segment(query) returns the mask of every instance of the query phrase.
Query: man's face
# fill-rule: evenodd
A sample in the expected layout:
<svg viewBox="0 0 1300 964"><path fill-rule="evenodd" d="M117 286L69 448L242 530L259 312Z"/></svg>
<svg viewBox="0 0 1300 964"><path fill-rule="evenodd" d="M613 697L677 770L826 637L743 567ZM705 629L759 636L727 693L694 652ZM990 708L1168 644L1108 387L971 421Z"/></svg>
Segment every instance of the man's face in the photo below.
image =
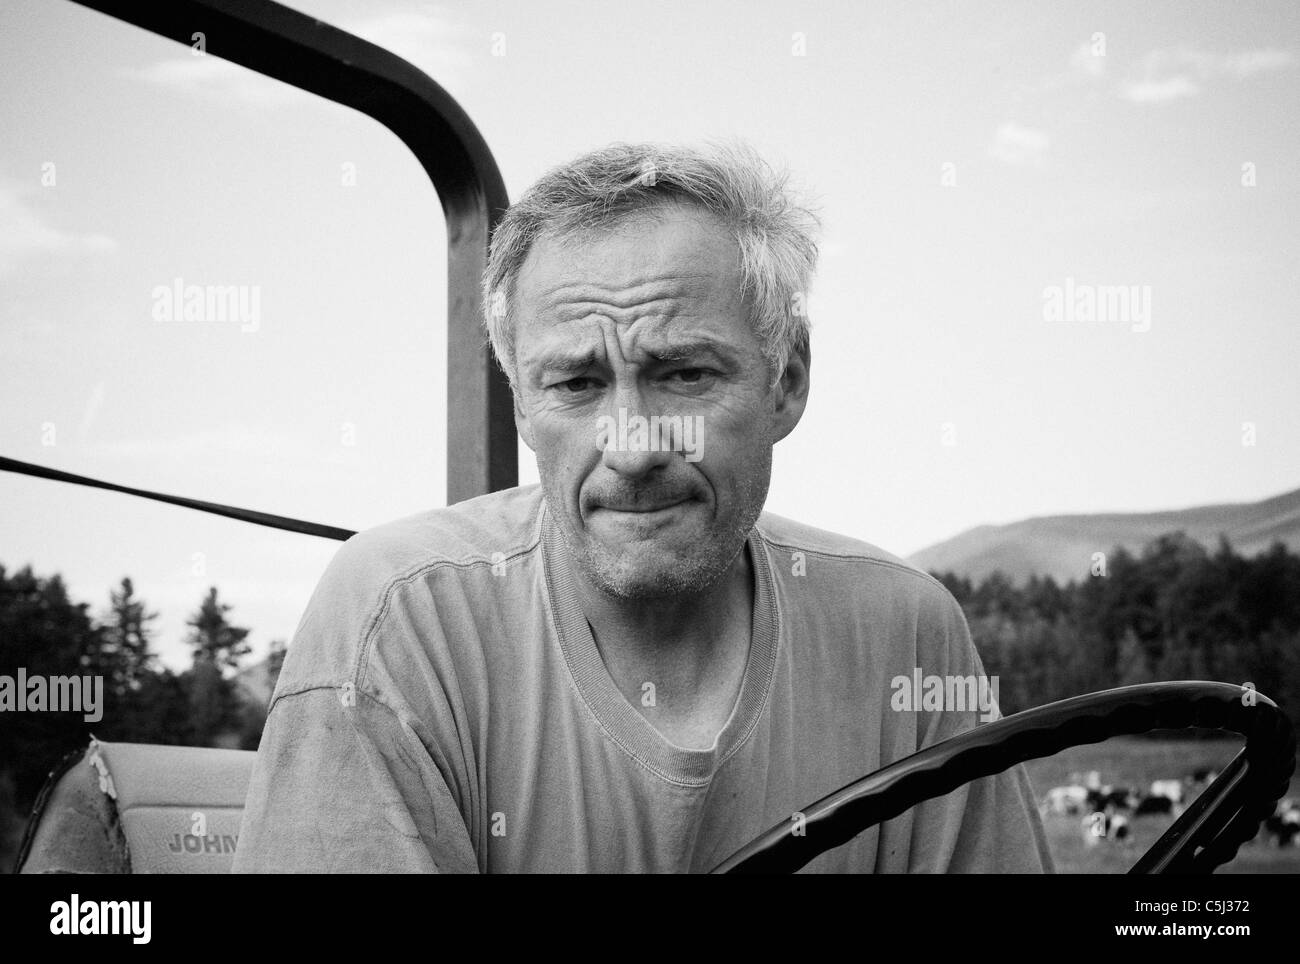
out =
<svg viewBox="0 0 1300 964"><path fill-rule="evenodd" d="M517 380L516 417L521 435L536 454L546 499L584 575L600 590L622 599L644 599L699 591L717 579L737 556L765 501L770 477L772 445L795 427L808 387L805 359L795 359L776 389L742 297L738 250L731 236L708 213L673 204L576 238L539 240L521 270L514 293Z"/></svg>

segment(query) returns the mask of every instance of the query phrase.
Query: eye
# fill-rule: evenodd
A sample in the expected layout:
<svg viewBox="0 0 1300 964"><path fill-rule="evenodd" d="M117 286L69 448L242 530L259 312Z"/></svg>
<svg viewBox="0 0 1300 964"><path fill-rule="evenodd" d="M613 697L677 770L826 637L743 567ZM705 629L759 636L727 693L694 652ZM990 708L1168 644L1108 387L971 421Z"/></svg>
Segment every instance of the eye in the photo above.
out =
<svg viewBox="0 0 1300 964"><path fill-rule="evenodd" d="M698 385L709 377L714 373L707 369L703 368L682 368L669 373L669 378L677 381L681 384L690 385Z"/></svg>
<svg viewBox="0 0 1300 964"><path fill-rule="evenodd" d="M558 383L555 387L562 392L576 394L588 390L594 383L594 379L587 377L577 377Z"/></svg>

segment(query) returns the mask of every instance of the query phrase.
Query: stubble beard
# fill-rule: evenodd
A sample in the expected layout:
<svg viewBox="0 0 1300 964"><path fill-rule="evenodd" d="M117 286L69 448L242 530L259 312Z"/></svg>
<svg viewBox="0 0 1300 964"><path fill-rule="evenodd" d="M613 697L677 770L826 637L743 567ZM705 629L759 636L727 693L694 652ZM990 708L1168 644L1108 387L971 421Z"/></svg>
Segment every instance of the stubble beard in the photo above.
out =
<svg viewBox="0 0 1300 964"><path fill-rule="evenodd" d="M554 515L570 557L590 584L605 594L619 601L642 602L660 598L699 594L709 589L728 571L744 547L763 509L770 482L771 449L767 449L766 464L742 481L738 494L740 512L729 524L715 520L691 542L696 550L675 554L660 561L648 573L641 567L634 568L627 555L603 543L587 530L581 528L559 507L568 505L543 474L543 493Z"/></svg>

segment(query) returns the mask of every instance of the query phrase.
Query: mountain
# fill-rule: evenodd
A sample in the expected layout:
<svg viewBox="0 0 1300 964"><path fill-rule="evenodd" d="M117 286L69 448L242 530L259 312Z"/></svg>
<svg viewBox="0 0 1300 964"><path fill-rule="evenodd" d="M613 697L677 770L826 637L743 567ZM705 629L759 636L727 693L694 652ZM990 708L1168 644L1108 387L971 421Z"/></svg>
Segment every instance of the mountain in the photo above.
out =
<svg viewBox="0 0 1300 964"><path fill-rule="evenodd" d="M1033 575L1051 575L1059 582L1088 577L1093 552L1109 552L1118 545L1138 554L1146 543L1160 535L1181 531L1213 551L1223 533L1236 551L1246 556L1257 554L1279 539L1293 551L1300 551L1300 489L1257 502L1216 505L1157 512L1066 515L1032 518L1001 526L979 526L913 554L908 561L923 569L942 572L952 571L978 582L999 568L1012 582L1021 583Z"/></svg>

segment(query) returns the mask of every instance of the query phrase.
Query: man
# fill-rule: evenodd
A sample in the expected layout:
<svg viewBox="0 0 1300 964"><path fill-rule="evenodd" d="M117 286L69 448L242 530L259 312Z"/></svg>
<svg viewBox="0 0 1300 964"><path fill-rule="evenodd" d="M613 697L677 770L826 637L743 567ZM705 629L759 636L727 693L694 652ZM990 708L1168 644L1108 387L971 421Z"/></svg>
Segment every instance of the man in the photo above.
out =
<svg viewBox="0 0 1300 964"><path fill-rule="evenodd" d="M799 833L799 809L879 767L976 725L978 709L896 708L894 680L905 675L983 677L962 612L941 583L868 544L763 513L774 446L797 426L808 396L810 355L803 295L815 264L814 218L787 196L783 181L747 150L618 145L585 156L546 175L509 211L494 235L485 284L488 336L513 386L518 431L536 455L542 485L508 490L384 525L348 540L326 572L294 637L273 699L248 798L235 869L247 871L708 871L764 829L785 820ZM925 803L814 860L809 869L825 871L1044 871L1051 861L1027 779L1018 768Z"/></svg>

